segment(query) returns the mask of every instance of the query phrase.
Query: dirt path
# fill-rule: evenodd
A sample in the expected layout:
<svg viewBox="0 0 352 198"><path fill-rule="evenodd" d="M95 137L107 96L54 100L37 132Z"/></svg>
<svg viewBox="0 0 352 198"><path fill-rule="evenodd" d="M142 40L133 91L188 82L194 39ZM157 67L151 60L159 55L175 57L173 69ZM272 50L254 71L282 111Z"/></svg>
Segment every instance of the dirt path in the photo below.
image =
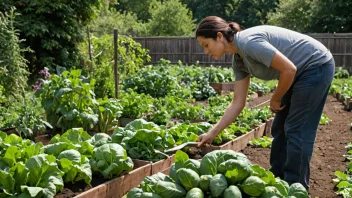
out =
<svg viewBox="0 0 352 198"><path fill-rule="evenodd" d="M342 171L346 169L348 163L344 161L344 155L346 151L345 147L347 143L352 141L352 136L350 130L350 122L352 119L352 112L343 111L343 105L331 96L328 96L324 109L324 113L333 121L330 125L320 125L316 141L313 155L311 165L310 192L311 197L328 198L340 197L335 194L333 181L331 180L335 178L334 173L337 169ZM270 168L269 161L270 149L254 148L247 147L242 152L247 155L251 162L258 164L266 168Z"/></svg>

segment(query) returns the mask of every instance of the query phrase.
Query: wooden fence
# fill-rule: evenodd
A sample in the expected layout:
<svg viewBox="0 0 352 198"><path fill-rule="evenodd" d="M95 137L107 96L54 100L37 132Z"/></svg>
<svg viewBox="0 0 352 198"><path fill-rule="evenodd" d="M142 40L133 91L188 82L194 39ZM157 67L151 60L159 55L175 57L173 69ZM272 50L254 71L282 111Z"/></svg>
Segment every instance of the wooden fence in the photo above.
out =
<svg viewBox="0 0 352 198"><path fill-rule="evenodd" d="M134 37L133 39L140 43L145 48L149 49L149 53L151 57L151 63L156 63L162 58L169 60L173 63L177 63L180 59L184 64L195 64L198 60L200 65L210 65L225 66L227 67L231 65L232 59L232 55L226 55L217 61L210 57L204 54L202 47L198 43L195 37ZM336 66L342 66L348 69L352 73L352 33L339 33L335 34L308 34L323 43L333 54L336 62Z"/></svg>

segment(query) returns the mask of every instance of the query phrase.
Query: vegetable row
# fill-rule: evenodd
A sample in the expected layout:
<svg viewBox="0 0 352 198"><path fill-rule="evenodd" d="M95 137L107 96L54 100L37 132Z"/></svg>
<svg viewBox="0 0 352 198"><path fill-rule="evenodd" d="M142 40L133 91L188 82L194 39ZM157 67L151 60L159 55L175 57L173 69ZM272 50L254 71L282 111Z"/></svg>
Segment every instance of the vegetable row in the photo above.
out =
<svg viewBox="0 0 352 198"><path fill-rule="evenodd" d="M189 159L187 155L181 151L177 151L175 158L175 162L171 167L169 176L162 173L158 173L152 176L145 177L139 187L133 189L127 194L127 198L140 198L144 197L163 198L188 198L221 197L229 198L254 197L270 198L275 197L304 198L308 198L308 193L304 187L299 183L295 183L290 185L285 181L275 177L271 172L257 165L252 164L244 154L235 152L231 150L218 150L206 154L200 161Z"/></svg>

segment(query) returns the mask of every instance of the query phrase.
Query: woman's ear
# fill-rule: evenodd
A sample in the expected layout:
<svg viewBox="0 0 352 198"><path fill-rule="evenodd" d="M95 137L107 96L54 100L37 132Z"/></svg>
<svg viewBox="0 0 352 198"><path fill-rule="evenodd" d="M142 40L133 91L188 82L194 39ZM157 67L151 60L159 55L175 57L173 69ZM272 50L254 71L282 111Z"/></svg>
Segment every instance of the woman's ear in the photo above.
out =
<svg viewBox="0 0 352 198"><path fill-rule="evenodd" d="M223 38L223 34L221 32L217 32L217 40L221 42L222 42Z"/></svg>

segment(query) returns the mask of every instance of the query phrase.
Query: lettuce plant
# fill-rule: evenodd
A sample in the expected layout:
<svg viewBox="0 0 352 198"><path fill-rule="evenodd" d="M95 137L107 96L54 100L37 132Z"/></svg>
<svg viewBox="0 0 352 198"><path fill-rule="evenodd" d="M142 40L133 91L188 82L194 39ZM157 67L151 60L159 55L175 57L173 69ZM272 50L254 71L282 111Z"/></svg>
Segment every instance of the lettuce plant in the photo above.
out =
<svg viewBox="0 0 352 198"><path fill-rule="evenodd" d="M131 171L133 168L133 163L130 157L127 156L127 152L126 151L123 147L118 144L114 143L108 143L94 149L93 155L91 159L90 160L90 164L93 171L94 172L98 172L102 174L105 178L112 178L119 175L124 171Z"/></svg>
<svg viewBox="0 0 352 198"><path fill-rule="evenodd" d="M58 157L58 163L60 167L61 170L65 173L63 177L65 183L72 182L70 183L74 183L77 181L84 180L89 185L92 179L92 173L91 166L90 166L88 158L86 156L82 155L77 151L73 149L69 149L71 150L66 150L60 153Z"/></svg>

